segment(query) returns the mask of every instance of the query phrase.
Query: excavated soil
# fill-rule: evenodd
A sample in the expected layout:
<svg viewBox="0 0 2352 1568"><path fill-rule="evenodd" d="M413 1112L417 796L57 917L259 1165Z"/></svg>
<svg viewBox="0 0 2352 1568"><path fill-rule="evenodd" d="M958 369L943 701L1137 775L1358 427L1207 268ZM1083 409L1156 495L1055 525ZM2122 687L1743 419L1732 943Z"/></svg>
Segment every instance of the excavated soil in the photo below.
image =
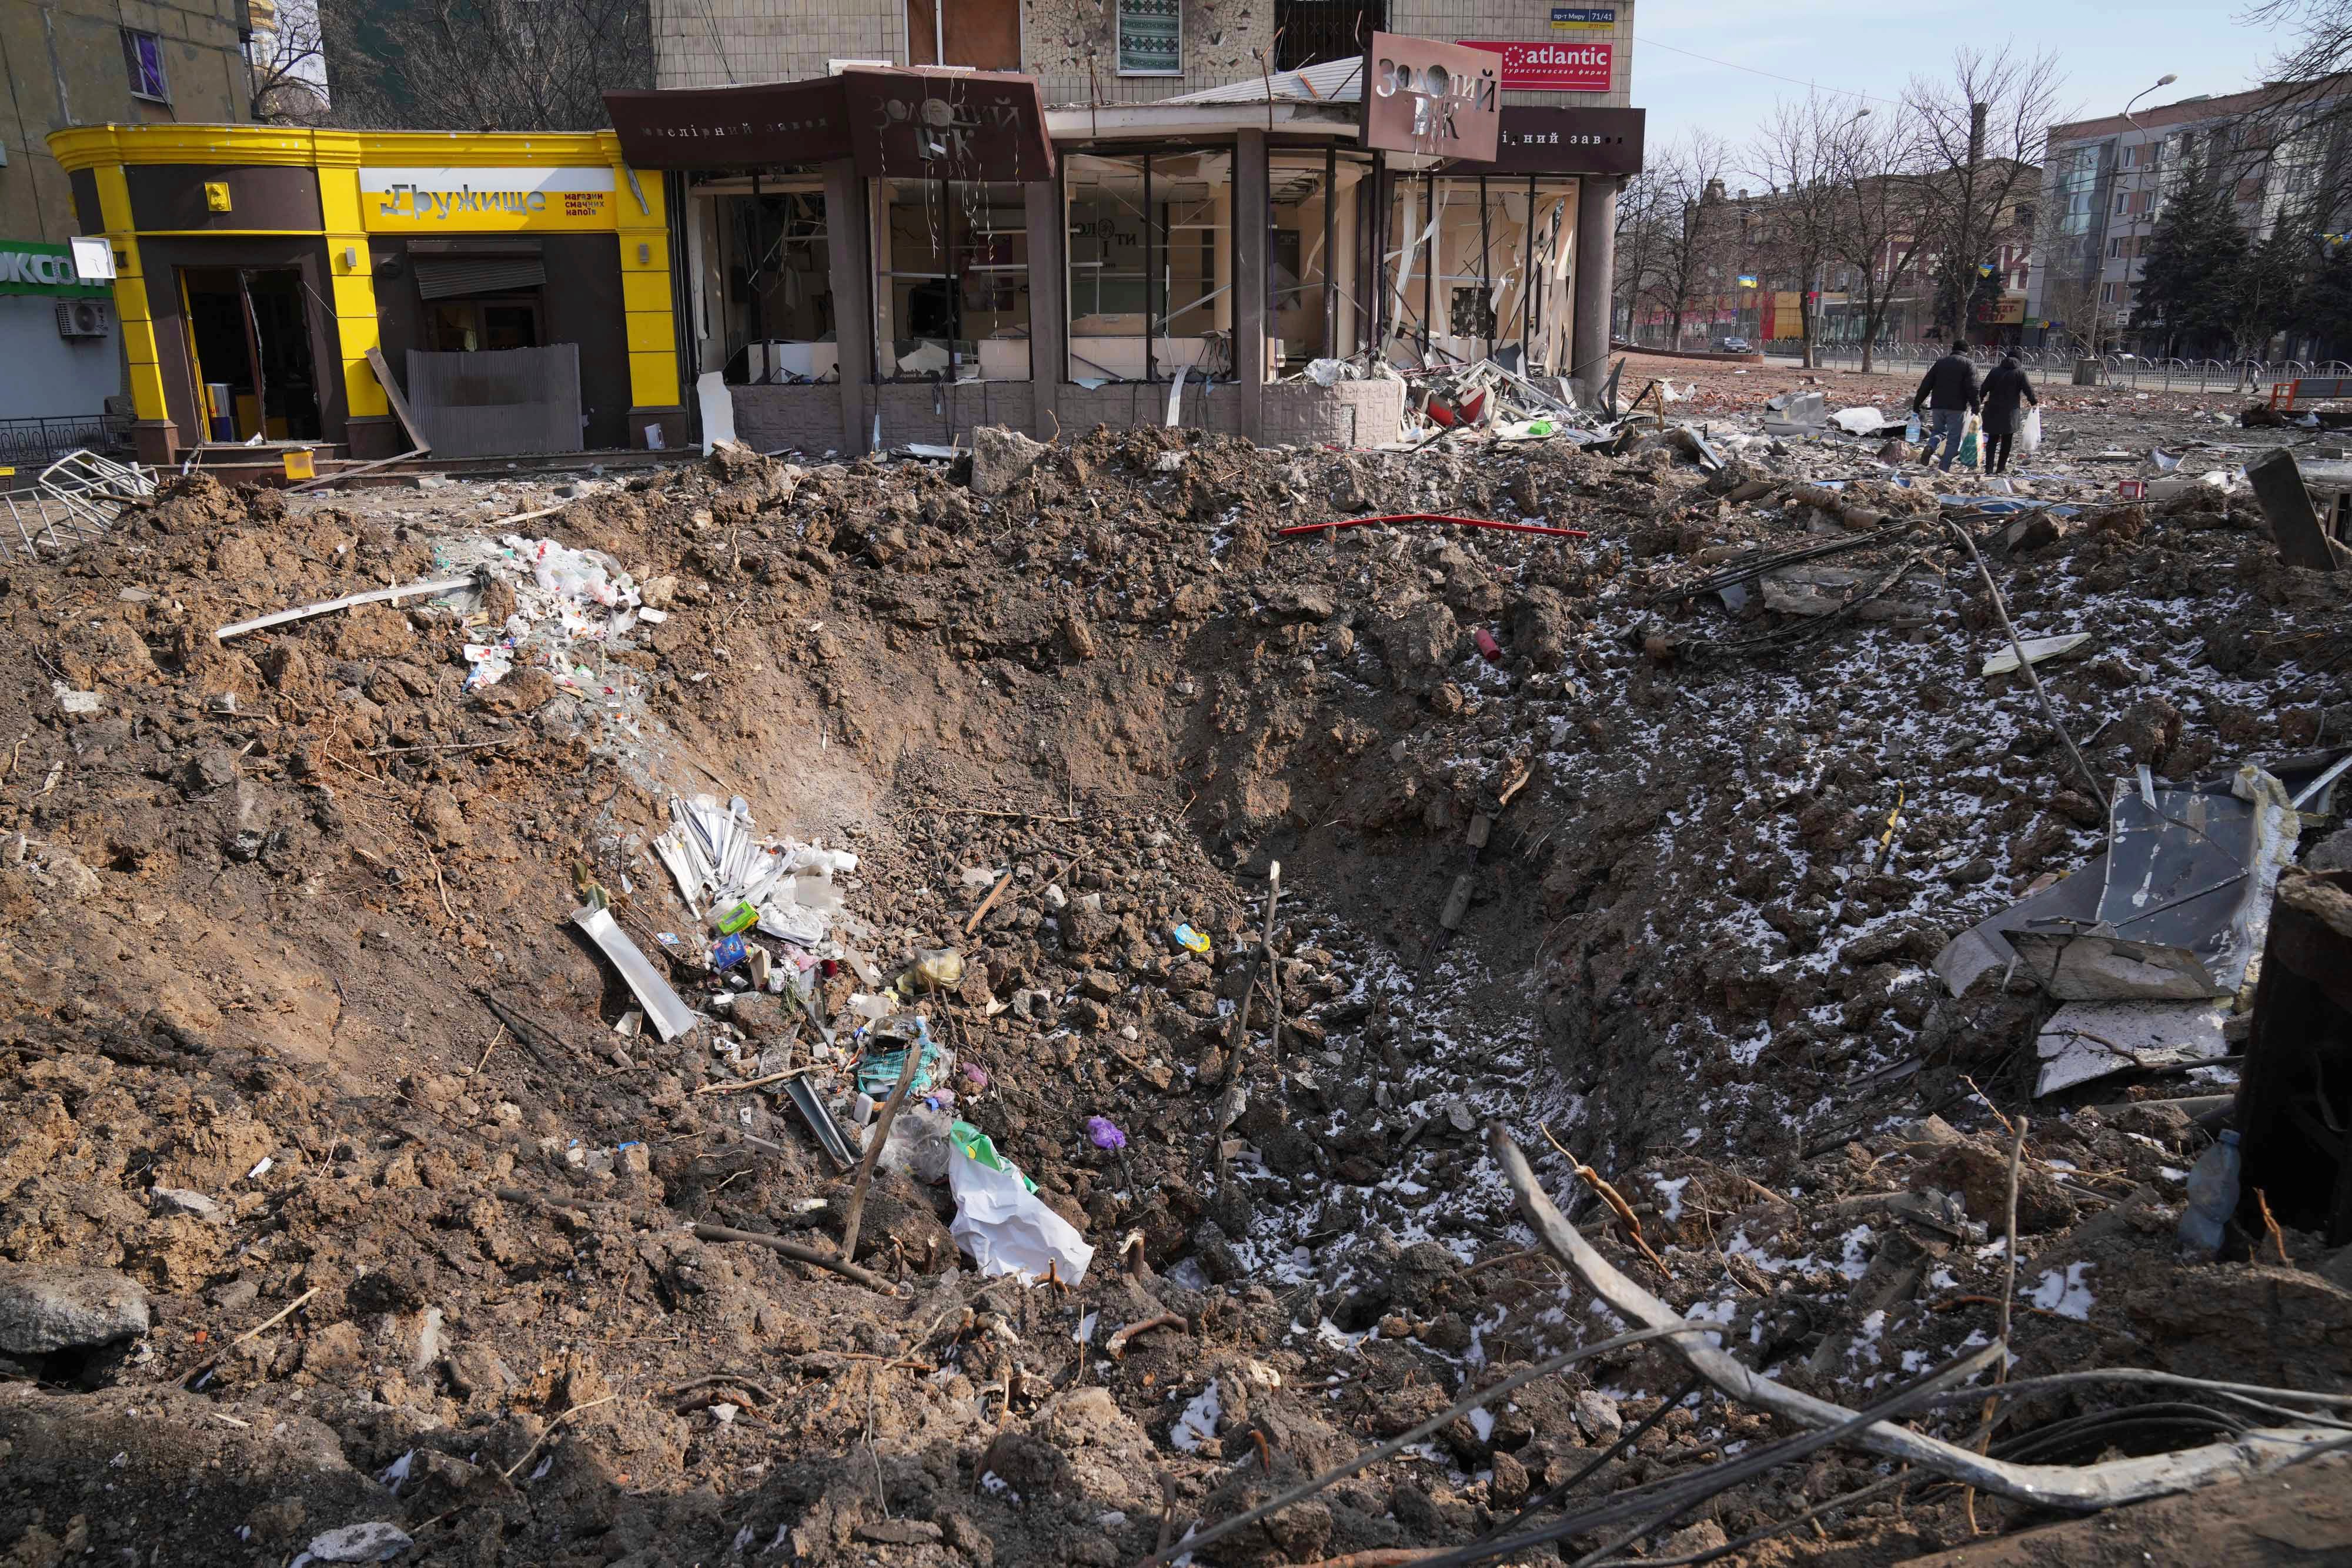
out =
<svg viewBox="0 0 2352 1568"><path fill-rule="evenodd" d="M2171 1226L2204 1134L2163 1099L2228 1082L2226 1068L2027 1102L2042 998L2021 980L1953 1001L1926 967L1948 936L2095 850L2103 826L2028 686L1976 669L2006 639L1927 489L1855 455L1749 443L1714 477L1654 443L1608 455L1559 442L1384 455L1273 449L1176 431L1098 432L971 480L971 462L789 465L735 454L631 480L294 498L189 480L68 559L7 563L1 965L0 1274L109 1269L148 1296L152 1327L109 1345L0 1361L0 1541L12 1563L287 1563L324 1531L383 1520L414 1537L404 1563L1115 1564L1236 1512L1612 1321L1533 1248L1478 1134L1499 1119L1563 1200L1584 1196L1557 1143L1614 1184L1639 1224L1592 1231L1622 1266L1780 1379L1853 1405L1989 1338L1998 1319L2009 1117L2029 1113L2015 1375L2105 1364L2315 1388L2352 1389L2352 1260L2292 1227L2254 1261L2179 1263ZM739 1000L676 1045L615 1032L630 994L568 920L593 884L693 1003L713 984L659 942L688 919L650 848L677 795L743 796L761 830L856 852L846 904L886 974L922 949L958 948L963 978L924 1004L959 1059L955 1103L1098 1249L1079 1288L978 1277L956 1254L946 1189L877 1180L857 1255L888 1291L688 1228L711 1223L835 1246L847 1188L778 1091L722 1086L809 1059L772 1002ZM2102 773L2181 779L2340 743L2352 730L2347 580L2284 569L2242 493L2122 507L2090 470L2045 486L2089 505L2064 533L1989 560L2024 635L2091 631L2087 656L2045 669L2062 719ZM1680 1369L1638 1346L1540 1384L1199 1557L1268 1565L1471 1539L1679 1396ZM667 619L472 692L459 613L374 605L220 643L226 622L442 571L507 515L562 503L524 531L611 556ZM1726 561L1848 528L1785 492L1828 476L1887 537L1838 560L1876 584L1861 614L1811 618L1693 590ZM1926 1482L1736 1559L1891 1563L1968 1540L1964 1500ZM1881 1477L1882 1466L1836 1451L1721 1497L1653 1551L1699 1552ZM1680 1401L1591 1490L1690 1474L1780 1429L1709 1395ZM1274 862L1279 1024L1227 1057ZM1281 537L1287 524L1412 510L1579 528L1581 540L1405 524ZM1995 1444L2127 1402L2095 1392L2021 1403ZM1979 1495L1979 1528L2042 1522Z"/></svg>

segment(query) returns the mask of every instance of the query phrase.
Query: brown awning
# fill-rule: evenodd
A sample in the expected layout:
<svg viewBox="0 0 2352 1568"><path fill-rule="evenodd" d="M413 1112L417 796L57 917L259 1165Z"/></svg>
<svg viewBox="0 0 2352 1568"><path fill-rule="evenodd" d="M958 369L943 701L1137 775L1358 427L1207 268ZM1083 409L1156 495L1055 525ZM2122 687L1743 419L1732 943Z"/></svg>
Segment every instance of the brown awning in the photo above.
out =
<svg viewBox="0 0 2352 1568"><path fill-rule="evenodd" d="M689 169L820 163L850 156L862 175L1031 182L1052 178L1055 163L1036 79L1022 74L857 68L835 76L795 82L713 89L607 91L605 101L628 163L644 169Z"/></svg>

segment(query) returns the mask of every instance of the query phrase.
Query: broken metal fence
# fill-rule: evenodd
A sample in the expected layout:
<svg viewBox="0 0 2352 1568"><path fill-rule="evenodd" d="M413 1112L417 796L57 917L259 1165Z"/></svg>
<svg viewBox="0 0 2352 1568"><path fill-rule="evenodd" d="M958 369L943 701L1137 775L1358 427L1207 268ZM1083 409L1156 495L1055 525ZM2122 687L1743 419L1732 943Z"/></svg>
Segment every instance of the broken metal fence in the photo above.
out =
<svg viewBox="0 0 2352 1568"><path fill-rule="evenodd" d="M63 551L106 534L127 504L153 496L156 486L153 473L135 464L123 464L86 450L73 451L45 466L32 486L0 492L0 509L7 520L0 531L0 559L34 559L43 550Z"/></svg>
<svg viewBox="0 0 2352 1568"><path fill-rule="evenodd" d="M2046 379L2071 381L2075 365L2084 358L2096 358L2102 383L2137 391L2258 393L2276 382L2315 376L2352 375L2352 365L2335 361L2315 363L2293 360L2164 358L2117 354L2083 357L2063 348L1978 351L1973 357L1981 367L1997 364L2004 353L2014 354L2021 367ZM1881 342L1869 350L1870 369L1890 374L1922 369L1948 351L1942 342ZM1816 343L1813 361L1819 368L1862 369L1864 346L1854 343ZM1788 340L1767 344L1768 354L1802 359L1802 341Z"/></svg>

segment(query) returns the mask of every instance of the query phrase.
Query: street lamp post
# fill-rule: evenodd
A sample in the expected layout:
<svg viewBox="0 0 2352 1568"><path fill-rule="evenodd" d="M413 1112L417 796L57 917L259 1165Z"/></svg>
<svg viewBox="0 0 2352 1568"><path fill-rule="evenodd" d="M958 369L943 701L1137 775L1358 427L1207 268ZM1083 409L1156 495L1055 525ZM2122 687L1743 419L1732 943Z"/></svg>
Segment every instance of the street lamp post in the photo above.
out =
<svg viewBox="0 0 2352 1568"><path fill-rule="evenodd" d="M2128 301L2139 257L2128 255L2125 259L2123 282L2116 309L2116 329L2119 338L2129 319ZM2153 92L2179 81L2178 74L2168 72L2156 82L2133 97L2124 107L2121 116L2136 133L2145 138L2146 132L2130 112L2139 100ZM2141 219L2138 214L2126 214L2129 225L2135 232L2132 237L2137 240ZM2118 143L2118 164L2121 161L2121 147Z"/></svg>

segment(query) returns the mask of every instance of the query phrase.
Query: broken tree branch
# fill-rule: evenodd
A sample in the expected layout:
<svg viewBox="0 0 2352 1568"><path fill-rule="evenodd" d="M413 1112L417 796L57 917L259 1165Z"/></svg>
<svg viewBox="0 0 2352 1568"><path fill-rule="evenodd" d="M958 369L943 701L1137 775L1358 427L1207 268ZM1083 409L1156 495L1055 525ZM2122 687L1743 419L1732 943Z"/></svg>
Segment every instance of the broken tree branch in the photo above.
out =
<svg viewBox="0 0 2352 1568"><path fill-rule="evenodd" d="M875 1291L895 1294L895 1286L874 1273L845 1260L768 1234L709 1224L696 1224L692 1231L699 1239L738 1241L768 1247L791 1259L831 1270Z"/></svg>
<svg viewBox="0 0 2352 1568"><path fill-rule="evenodd" d="M873 1173L891 1126L908 1093L923 1051L920 1039L906 1043L899 1075L876 1122L861 1160L851 1197L845 1211L845 1225L840 1254L843 1262L853 1261Z"/></svg>
<svg viewBox="0 0 2352 1568"><path fill-rule="evenodd" d="M2169 1454L2118 1460L2087 1467L2012 1464L1979 1456L1963 1447L1881 1421L1855 1430L1856 1444L1883 1457L1920 1466L1947 1478L2019 1501L2070 1511L2090 1512L2229 1479L2262 1475L2309 1457L2323 1444L2340 1440L2339 1431L2314 1427L2256 1428L2231 1441ZM1489 1145L1531 1226L1606 1304L1624 1317L1662 1329L1690 1326L1671 1307L1618 1270L1562 1218L1507 1131L1490 1127ZM1816 1428L1852 1421L1855 1412L1765 1379L1726 1353L1699 1339L1674 1340L1675 1353L1727 1396Z"/></svg>
<svg viewBox="0 0 2352 1568"><path fill-rule="evenodd" d="M1107 1354L1114 1361L1122 1360L1129 1341L1146 1331L1162 1327L1171 1327L1182 1332L1187 1326L1185 1318L1174 1313L1163 1313L1125 1326L1111 1335L1105 1347Z"/></svg>

